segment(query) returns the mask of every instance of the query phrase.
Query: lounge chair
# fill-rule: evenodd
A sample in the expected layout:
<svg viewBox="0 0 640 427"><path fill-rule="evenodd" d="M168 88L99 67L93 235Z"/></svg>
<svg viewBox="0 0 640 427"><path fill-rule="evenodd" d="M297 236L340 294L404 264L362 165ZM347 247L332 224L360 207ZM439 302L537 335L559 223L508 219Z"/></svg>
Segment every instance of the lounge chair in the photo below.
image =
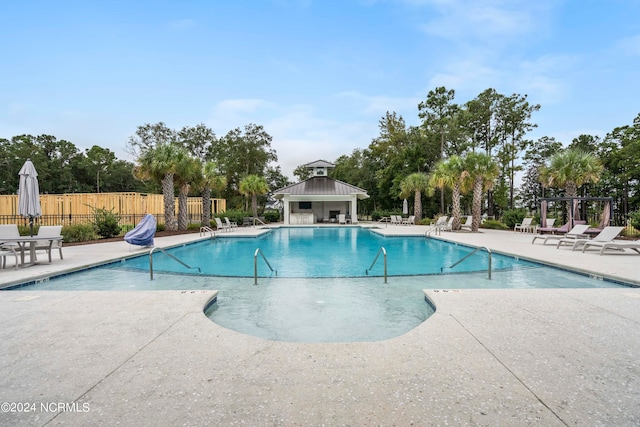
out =
<svg viewBox="0 0 640 427"><path fill-rule="evenodd" d="M451 217L447 222L440 226L441 230L444 231L452 231L453 222L455 219L455 217Z"/></svg>
<svg viewBox="0 0 640 427"><path fill-rule="evenodd" d="M532 224L533 219L532 217L528 217L523 219L522 223L516 223L514 226L514 232L520 231L523 232L531 232L534 230L534 226Z"/></svg>
<svg viewBox="0 0 640 427"><path fill-rule="evenodd" d="M402 224L405 225L414 225L415 223L415 215L412 215L407 218L402 220Z"/></svg>
<svg viewBox="0 0 640 427"><path fill-rule="evenodd" d="M470 230L472 229L472 223L473 217L471 216L466 216L466 218L465 223L461 224L461 229L465 229Z"/></svg>
<svg viewBox="0 0 640 427"><path fill-rule="evenodd" d="M546 245L547 241L553 240L568 239L583 239L588 238L588 235L584 233L588 229L589 225L584 224L580 224L573 227L570 231L563 235L550 234L544 235L535 235L532 241L532 245L537 239L544 239L543 245Z"/></svg>
<svg viewBox="0 0 640 427"><path fill-rule="evenodd" d="M229 225L228 227L225 223L224 225L220 219L220 218L217 217L215 218L217 229L218 230L222 232L225 231L230 231L231 229Z"/></svg>
<svg viewBox="0 0 640 427"><path fill-rule="evenodd" d="M546 226L544 227L538 226L536 230L538 233L542 233L549 232L549 233L554 232L555 228L554 226L556 219L554 218L549 218L551 219L546 219ZM568 228L568 224L567 222L567 226Z"/></svg>
<svg viewBox="0 0 640 427"><path fill-rule="evenodd" d="M50 237L57 237L61 236L62 226L40 226L37 233L36 237L41 237L44 239L36 241L35 247L36 255L38 250L43 250L47 252L50 264L52 262L52 258L51 253L53 249L58 249L61 261L63 259L62 248L62 240L49 240L45 238Z"/></svg>
<svg viewBox="0 0 640 427"><path fill-rule="evenodd" d="M225 220L225 224L230 231L233 231L238 228L238 224L235 222L231 222L228 217L225 217L224 220Z"/></svg>
<svg viewBox="0 0 640 427"><path fill-rule="evenodd" d="M398 215L390 215L390 224L393 225L400 225L402 222L402 217Z"/></svg>
<svg viewBox="0 0 640 427"><path fill-rule="evenodd" d="M592 239L583 239L567 238L563 238L558 241L557 248L563 245L572 245L572 249L573 251L580 247L583 247L583 253L587 243L591 246L607 243L613 243L613 241L622 231L625 227L617 226L607 226L597 235Z"/></svg>
<svg viewBox="0 0 640 427"><path fill-rule="evenodd" d="M613 250L624 251L624 249L631 249L640 255L640 241L625 241L619 240L615 241L600 243L595 243L587 242L583 247L583 253L587 246L600 246L600 255L604 255L603 254L605 250Z"/></svg>
<svg viewBox="0 0 640 427"><path fill-rule="evenodd" d="M125 234L124 240L131 245L133 245L149 247L154 245L154 237L156 232L157 226L156 220L154 216L148 213L136 226L136 227Z"/></svg>
<svg viewBox="0 0 640 427"><path fill-rule="evenodd" d="M339 214L338 217L338 223L341 224L346 224L346 218L345 214Z"/></svg>

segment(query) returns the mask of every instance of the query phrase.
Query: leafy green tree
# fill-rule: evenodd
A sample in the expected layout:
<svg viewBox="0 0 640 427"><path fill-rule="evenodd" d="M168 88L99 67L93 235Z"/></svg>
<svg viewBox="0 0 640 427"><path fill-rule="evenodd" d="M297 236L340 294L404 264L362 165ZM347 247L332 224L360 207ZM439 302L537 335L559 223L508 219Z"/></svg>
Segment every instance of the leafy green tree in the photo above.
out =
<svg viewBox="0 0 640 427"><path fill-rule="evenodd" d="M218 170L216 163L212 162L205 162L202 168L201 179L200 184L202 188L202 194L203 212L202 225L210 226L211 216L211 196L212 190L216 193L221 192L227 185L225 177Z"/></svg>
<svg viewBox="0 0 640 427"><path fill-rule="evenodd" d="M269 190L267 183L265 179L256 175L248 175L241 180L240 185L240 191L243 195L247 196L251 196L253 217L257 217L257 196L266 194Z"/></svg>
<svg viewBox="0 0 640 427"><path fill-rule="evenodd" d="M299 165L294 169L293 174L298 180L298 182L301 182L306 180L312 177L313 175L313 170L304 166L305 165Z"/></svg>
<svg viewBox="0 0 640 427"><path fill-rule="evenodd" d="M452 190L452 215L454 218L452 225L452 230L459 230L461 227L460 217L461 213L460 201L461 191L463 187L465 178L467 174L463 159L456 155L452 155L448 159L438 162L435 167L429 180L429 185L438 188L442 190L448 188Z"/></svg>
<svg viewBox="0 0 640 427"><path fill-rule="evenodd" d="M407 198L414 194L414 214L418 222L422 219L422 192L429 190L429 178L427 174L423 173L412 173L403 179L400 185L400 198Z"/></svg>
<svg viewBox="0 0 640 427"><path fill-rule="evenodd" d="M174 130L169 128L162 121L155 124L145 124L138 127L134 135L130 137L127 146L127 148L130 154L137 158L143 154L143 152L161 145L171 144L176 142L178 138L177 134Z"/></svg>
<svg viewBox="0 0 640 427"><path fill-rule="evenodd" d="M526 150L523 160L527 166L520 189L520 195L522 199L522 205L529 210L534 210L537 208L539 197L545 197L544 190L539 178L539 173L540 169L548 160L552 155L558 152L562 149L562 143L555 140L555 138L543 136L536 141Z"/></svg>
<svg viewBox="0 0 640 427"><path fill-rule="evenodd" d="M185 126L178 132L177 137L183 147L194 157L202 161L209 160L215 158L215 153L217 148L218 140L214 131L202 123L192 127Z"/></svg>
<svg viewBox="0 0 640 427"><path fill-rule="evenodd" d="M455 95L455 90L448 90L444 87L437 87L436 89L429 92L425 101L419 103L418 107L419 113L419 118L423 119L422 126L425 132L437 135L440 141L440 159L444 159L447 149L447 142L452 139L451 135L457 130L455 120L459 110L459 106L453 102ZM444 192L441 190L440 205L441 211L444 212Z"/></svg>
<svg viewBox="0 0 640 427"><path fill-rule="evenodd" d="M239 185L242 178L248 175L266 176L269 165L277 161L277 154L271 147L272 138L260 125L250 124L245 126L244 132L238 128L230 131L220 139L216 157L214 158L220 169L226 176L228 185L227 190L227 198L231 198L235 192L239 191Z"/></svg>
<svg viewBox="0 0 640 427"><path fill-rule="evenodd" d="M96 192L100 194L100 173L108 171L116 158L114 153L108 149L107 149L94 145L89 149L85 150L85 154L87 161L95 172L96 182Z"/></svg>
<svg viewBox="0 0 640 427"><path fill-rule="evenodd" d="M499 168L489 155L482 153L469 153L464 160L465 167L464 168L468 175L467 176L468 183L473 189L472 216L472 223L471 232L477 232L481 221L482 209L482 196L483 192L492 187L499 174Z"/></svg>
<svg viewBox="0 0 640 427"><path fill-rule="evenodd" d="M527 95L514 94L510 96L502 98L498 106L498 115L500 123L501 142L502 142L498 155L502 165L504 173L508 176L509 194L509 208L514 209L514 194L515 174L523 168L516 162L520 153L525 150L532 144L532 141L524 139L525 134L538 126L530 121L532 114L540 109L540 104L531 105L527 100Z"/></svg>

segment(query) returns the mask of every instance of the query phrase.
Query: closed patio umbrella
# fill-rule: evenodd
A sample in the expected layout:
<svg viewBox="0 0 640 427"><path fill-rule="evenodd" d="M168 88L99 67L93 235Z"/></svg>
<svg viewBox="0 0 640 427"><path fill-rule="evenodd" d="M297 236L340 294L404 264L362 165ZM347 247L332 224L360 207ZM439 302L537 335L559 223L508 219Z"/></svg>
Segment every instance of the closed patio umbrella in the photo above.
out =
<svg viewBox="0 0 640 427"><path fill-rule="evenodd" d="M30 159L27 160L19 171L18 209L18 213L22 216L29 218L31 236L33 236L33 217L41 217L41 210L39 194L39 188L36 169Z"/></svg>
<svg viewBox="0 0 640 427"><path fill-rule="evenodd" d="M404 215L408 214L409 210L408 209L408 204L407 199L404 199L403 202L403 207L402 211Z"/></svg>

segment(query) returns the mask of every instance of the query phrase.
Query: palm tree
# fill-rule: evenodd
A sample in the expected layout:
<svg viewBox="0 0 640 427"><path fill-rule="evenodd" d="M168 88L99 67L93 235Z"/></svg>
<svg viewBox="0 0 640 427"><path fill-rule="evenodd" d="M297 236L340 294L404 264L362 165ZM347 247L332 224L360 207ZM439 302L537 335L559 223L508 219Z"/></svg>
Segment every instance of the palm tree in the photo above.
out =
<svg viewBox="0 0 640 427"><path fill-rule="evenodd" d="M461 225L460 220L460 197L463 187L463 182L467 174L464 168L463 160L458 155L453 155L446 160L441 160L435 165L434 170L429 180L429 186L441 189L450 188L452 191L452 215L454 218L452 225L452 230L459 230Z"/></svg>
<svg viewBox="0 0 640 427"><path fill-rule="evenodd" d="M577 197L577 188L586 183L597 183L603 171L603 167L598 158L592 153L586 152L582 150L573 148L556 154L551 157L549 166L542 166L540 173L540 179L543 184L550 187L564 187L566 197Z"/></svg>
<svg viewBox="0 0 640 427"><path fill-rule="evenodd" d="M177 224L175 218L175 197L174 178L178 165L178 159L185 154L184 150L180 147L174 144L168 143L162 143L143 151L138 158L138 165L134 170L134 175L140 179L150 179L160 181L162 186L164 206L164 214L165 226L167 230L177 230Z"/></svg>
<svg viewBox="0 0 640 427"><path fill-rule="evenodd" d="M226 177L220 175L216 163L212 162L207 162L203 165L201 177L202 196L203 210L202 225L210 226L211 216L211 191L213 190L217 193L222 191L227 185Z"/></svg>
<svg viewBox="0 0 640 427"><path fill-rule="evenodd" d="M249 175L241 180L239 188L241 193L246 196L252 196L252 208L253 216L257 218L257 196L266 194L269 190L267 183L265 179L256 175Z"/></svg>
<svg viewBox="0 0 640 427"><path fill-rule="evenodd" d="M482 199L483 192L492 188L495 180L499 175L500 171L498 166L492 159L490 155L482 153L469 153L464 160L465 168L468 175L465 185L473 188L472 211L472 221L471 232L478 232L481 219Z"/></svg>
<svg viewBox="0 0 640 427"><path fill-rule="evenodd" d="M552 156L548 166L543 166L540 170L539 178L543 186L565 188L565 197L576 197L578 188L584 184L589 183L597 183L599 180L604 168L598 158L592 153L575 148L569 148ZM572 218L573 205L567 203L568 217Z"/></svg>
<svg viewBox="0 0 640 427"><path fill-rule="evenodd" d="M413 173L404 178L400 184L401 191L400 196L402 198L408 198L413 192L414 196L414 214L418 222L422 219L422 204L421 195L422 191L429 190L429 177L423 173Z"/></svg>
<svg viewBox="0 0 640 427"><path fill-rule="evenodd" d="M202 168L201 164L199 160L188 155L186 151L177 157L177 163L176 174L175 178L179 187L178 204L178 230L187 230L188 226L188 207L187 202L188 194L193 183L198 181Z"/></svg>

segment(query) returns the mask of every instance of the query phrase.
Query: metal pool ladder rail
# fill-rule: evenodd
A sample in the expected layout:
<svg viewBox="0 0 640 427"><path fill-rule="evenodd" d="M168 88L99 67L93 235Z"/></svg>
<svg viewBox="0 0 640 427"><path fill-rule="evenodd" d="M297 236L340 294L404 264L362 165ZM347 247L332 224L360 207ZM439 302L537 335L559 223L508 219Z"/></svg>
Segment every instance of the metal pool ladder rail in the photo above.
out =
<svg viewBox="0 0 640 427"><path fill-rule="evenodd" d="M276 272L275 273L277 277L277 270L274 270L265 256L262 252L260 248L257 248L254 254L254 285L257 285L258 270L257 267L257 258L258 254L260 254L267 265L272 272Z"/></svg>
<svg viewBox="0 0 640 427"><path fill-rule="evenodd" d="M200 274L202 270L198 267L191 267L173 255L169 253L162 248L158 247L154 247L149 253L150 276L150 280L153 280L153 252L157 250L160 251L184 266L189 269L197 269Z"/></svg>
<svg viewBox="0 0 640 427"><path fill-rule="evenodd" d="M477 252L482 249L486 250L486 251L488 255L488 279L491 280L492 266L492 253L490 249L488 247L482 246L483 247L478 247L468 254L450 266L448 267L445 266L441 267L441 273L443 272L445 268L452 268L456 266Z"/></svg>
<svg viewBox="0 0 640 427"><path fill-rule="evenodd" d="M365 272L366 276L368 273L373 267L377 261L381 252L384 256L384 283L387 284L387 255L385 247L381 247L377 253L371 265Z"/></svg>

